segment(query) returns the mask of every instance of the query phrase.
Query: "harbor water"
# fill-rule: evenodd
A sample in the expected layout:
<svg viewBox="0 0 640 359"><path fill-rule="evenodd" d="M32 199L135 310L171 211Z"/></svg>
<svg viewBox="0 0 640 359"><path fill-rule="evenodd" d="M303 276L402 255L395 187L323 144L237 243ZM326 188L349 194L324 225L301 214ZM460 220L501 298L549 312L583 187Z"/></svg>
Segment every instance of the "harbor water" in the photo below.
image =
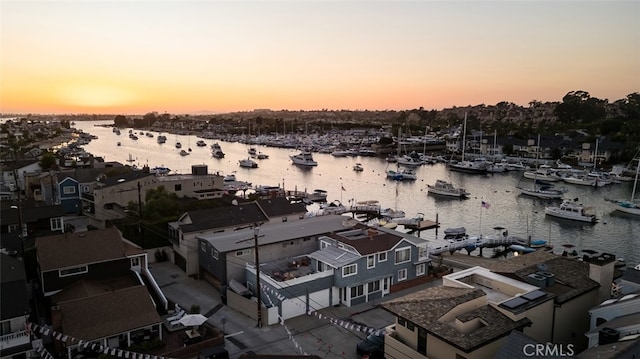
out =
<svg viewBox="0 0 640 359"><path fill-rule="evenodd" d="M318 163L317 167L303 168L292 164L289 156L299 152L293 149L257 146L233 142L205 139L206 146L196 146L199 137L164 133L168 140L163 144L157 144L158 132L152 132L154 138L138 134L138 141L128 137L128 129L122 129L119 136L109 127L95 126L111 121L80 121L74 127L99 137L83 147L86 151L105 160L150 167L163 166L170 168L172 173L190 173L192 165L207 165L209 173L235 174L237 180L249 182L255 185L282 186L285 190L312 191L318 188L327 191L329 201L337 200L348 206L352 203L371 200L379 201L381 207L404 211L407 217L422 215L425 219L439 222L441 228L422 231L419 235L427 239L443 237L444 228L465 227L469 235L494 234L493 227L503 227L512 235L524 238L543 239L558 249L567 244L575 246L576 251L589 250L611 253L624 260L631 268L640 262L640 218L614 211L611 203L604 198L630 199L634 182L625 182L598 188L561 183L557 185L569 189L564 198L577 200L598 216L598 222L594 225L544 216L544 206L561 204L558 200L542 200L520 195L516 187L520 181L531 187L532 181L521 178L521 172L512 172L478 175L449 171L445 164L423 165L416 169L417 180L399 182L386 178L386 171L397 167L378 157L335 157L329 154L313 153L314 158ZM444 198L428 194L426 188L438 179L447 180L471 193L469 199ZM268 155L268 159L256 160L258 168L240 168L239 160L247 158L250 146ZM225 155L222 159L213 158L210 145L219 142ZM181 142L183 149L192 149L187 156L181 156L175 142ZM353 171L355 163L361 163L364 171ZM317 210L317 206L310 205L309 211ZM481 206L482 201L489 204L488 208Z"/></svg>

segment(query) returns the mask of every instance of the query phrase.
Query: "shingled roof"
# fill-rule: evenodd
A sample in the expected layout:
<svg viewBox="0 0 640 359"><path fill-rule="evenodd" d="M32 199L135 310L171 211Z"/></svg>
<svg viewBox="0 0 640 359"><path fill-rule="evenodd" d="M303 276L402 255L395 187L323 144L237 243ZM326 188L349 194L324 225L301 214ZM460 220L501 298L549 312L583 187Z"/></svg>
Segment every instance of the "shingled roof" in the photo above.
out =
<svg viewBox="0 0 640 359"><path fill-rule="evenodd" d="M403 237L395 234L377 230L363 225L357 224L353 231L346 231L339 233L333 233L328 236L347 245L351 246L363 256L393 249L397 244L403 240Z"/></svg>
<svg viewBox="0 0 640 359"><path fill-rule="evenodd" d="M556 294L555 299L556 303L564 303L586 292L599 288L599 283L589 277L589 264L585 262L566 257L560 256L542 251L537 251L524 255L511 257L504 260L500 260L461 255L447 257L452 258L456 261L474 265L478 265L488 269L494 272L526 282L526 278L529 274L540 271L539 267L542 263L546 269L543 271L555 274L555 284L542 290Z"/></svg>
<svg viewBox="0 0 640 359"><path fill-rule="evenodd" d="M491 306L485 305L468 311L457 316L456 319L465 322L475 319L480 319L483 324L481 328L465 333L458 330L448 322L438 320L459 305L486 295L481 289L475 289L440 286L430 288L379 304L382 308L397 316L405 319L426 330L432 335L456 347L465 352L470 352L498 339L508 335L512 330L521 328L531 323L527 317L517 321L512 320Z"/></svg>
<svg viewBox="0 0 640 359"><path fill-rule="evenodd" d="M67 233L51 236L36 238L36 245L38 262L42 271L47 271L111 260L125 257L125 249L120 232L115 227L110 229L83 232Z"/></svg>
<svg viewBox="0 0 640 359"><path fill-rule="evenodd" d="M254 202L232 206L227 206L193 211L189 211L187 215L191 223L185 224L179 224L181 231L184 233L196 232L204 230L237 226L250 225L256 223L266 222L268 219L262 209Z"/></svg>
<svg viewBox="0 0 640 359"><path fill-rule="evenodd" d="M100 294L58 304L62 315L62 331L69 336L88 341L114 335L132 330L157 324L162 322L154 307L148 292L145 286L141 285L114 291L108 291Z"/></svg>

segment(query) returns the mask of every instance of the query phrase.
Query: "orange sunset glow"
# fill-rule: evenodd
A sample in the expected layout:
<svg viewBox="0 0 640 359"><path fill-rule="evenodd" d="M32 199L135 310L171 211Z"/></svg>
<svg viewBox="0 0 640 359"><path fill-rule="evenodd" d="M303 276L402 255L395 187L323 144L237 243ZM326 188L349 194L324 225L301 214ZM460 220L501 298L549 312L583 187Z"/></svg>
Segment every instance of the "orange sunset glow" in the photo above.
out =
<svg viewBox="0 0 640 359"><path fill-rule="evenodd" d="M151 2L52 1L36 2L7 1L2 3L0 111L4 113L119 113L140 114L152 111L183 113L203 111L226 112L261 108L299 110L328 109L400 110L421 107L432 109L509 101L523 106L532 101L560 101L568 91L583 90L596 97L615 101L640 89L640 47L639 2L492 2L484 1L450 2L417 1L411 2L306 2L300 1L278 2Z"/></svg>

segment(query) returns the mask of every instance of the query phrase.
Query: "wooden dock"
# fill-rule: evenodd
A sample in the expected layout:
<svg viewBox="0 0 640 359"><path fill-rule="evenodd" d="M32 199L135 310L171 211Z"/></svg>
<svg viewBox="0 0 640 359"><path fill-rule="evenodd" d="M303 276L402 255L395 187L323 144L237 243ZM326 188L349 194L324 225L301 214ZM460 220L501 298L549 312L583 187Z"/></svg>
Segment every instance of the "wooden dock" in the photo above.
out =
<svg viewBox="0 0 640 359"><path fill-rule="evenodd" d="M422 220L415 224L408 224L404 225L404 227L413 231L417 231L431 229L437 228L441 225L435 221L427 220L422 219L424 220Z"/></svg>

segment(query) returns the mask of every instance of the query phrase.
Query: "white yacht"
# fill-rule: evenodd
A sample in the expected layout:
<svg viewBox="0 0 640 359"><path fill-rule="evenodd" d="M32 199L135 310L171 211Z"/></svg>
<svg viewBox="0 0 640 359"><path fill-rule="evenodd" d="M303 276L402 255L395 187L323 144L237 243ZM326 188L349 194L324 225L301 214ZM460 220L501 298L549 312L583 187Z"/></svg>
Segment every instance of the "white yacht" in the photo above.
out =
<svg viewBox="0 0 640 359"><path fill-rule="evenodd" d="M304 151L296 155L289 156L293 164L304 166L317 166L318 163L313 159L312 153L307 151Z"/></svg>
<svg viewBox="0 0 640 359"><path fill-rule="evenodd" d="M239 166L245 168L257 168L258 166L257 162L254 161L250 158L245 159L239 160Z"/></svg>
<svg viewBox="0 0 640 359"><path fill-rule="evenodd" d="M428 189L428 193L461 198L466 198L471 194L462 188L458 188L454 187L452 183L442 180L437 180L434 185L427 185Z"/></svg>
<svg viewBox="0 0 640 359"><path fill-rule="evenodd" d="M595 215L588 212L586 208L580 204L575 200L564 200L560 206L551 206L545 207L545 214L551 216L565 219L578 221L592 223L596 223L597 219Z"/></svg>

